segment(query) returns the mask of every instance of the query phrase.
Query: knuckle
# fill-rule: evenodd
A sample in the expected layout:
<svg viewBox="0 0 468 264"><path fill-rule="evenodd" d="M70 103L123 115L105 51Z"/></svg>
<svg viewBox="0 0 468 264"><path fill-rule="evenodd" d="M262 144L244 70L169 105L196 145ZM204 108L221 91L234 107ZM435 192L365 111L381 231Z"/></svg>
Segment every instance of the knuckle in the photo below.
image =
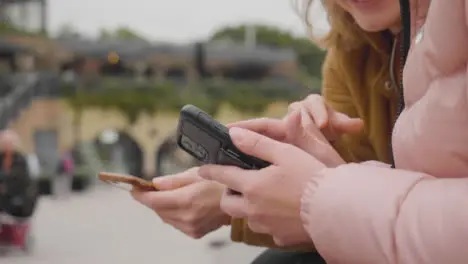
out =
<svg viewBox="0 0 468 264"><path fill-rule="evenodd" d="M258 191L261 186L260 185L257 181L253 180L251 182L247 183L245 183L244 188L242 191L242 192L246 197L247 199L255 195Z"/></svg>
<svg viewBox="0 0 468 264"><path fill-rule="evenodd" d="M220 204L220 209L225 212L228 212L229 214L230 210L230 205L227 199L221 199Z"/></svg>
<svg viewBox="0 0 468 264"><path fill-rule="evenodd" d="M190 236L194 239L198 239L196 240L203 238L204 236L204 234L200 233L195 233Z"/></svg>
<svg viewBox="0 0 468 264"><path fill-rule="evenodd" d="M200 228L193 226L190 227L186 229L188 230L185 232L184 233L188 235L190 237L194 239L199 239L205 236L205 232L203 232Z"/></svg>
<svg viewBox="0 0 468 264"><path fill-rule="evenodd" d="M197 213L192 212L188 212L182 217L182 221L187 225L192 228L196 225L198 218L196 214Z"/></svg>
<svg viewBox="0 0 468 264"><path fill-rule="evenodd" d="M252 139L252 142L251 147L254 153L256 152L259 147L260 144L262 139L261 137L256 137Z"/></svg>
<svg viewBox="0 0 468 264"><path fill-rule="evenodd" d="M264 152L261 150L270 145L269 138L262 136L255 136L257 137L252 137L251 141L250 146L252 153L259 153Z"/></svg>
<svg viewBox="0 0 468 264"><path fill-rule="evenodd" d="M247 209L246 207L246 213L248 221L248 222L252 222L255 218L256 212L257 210L251 206L250 205Z"/></svg>
<svg viewBox="0 0 468 264"><path fill-rule="evenodd" d="M193 203L193 197L195 195L186 195L182 197L181 196L178 202L178 207L183 209L187 209L192 207Z"/></svg>
<svg viewBox="0 0 468 264"><path fill-rule="evenodd" d="M248 222L247 220L247 224L249 228L249 229L255 232L258 232L259 230L258 224L256 222L249 218Z"/></svg>
<svg viewBox="0 0 468 264"><path fill-rule="evenodd" d="M288 109L288 113L295 111L298 107L299 108L301 103L299 102L294 102L290 104L289 103Z"/></svg>
<svg viewBox="0 0 468 264"><path fill-rule="evenodd" d="M202 218L203 212L202 205L194 204L183 214L182 221L191 226L195 226Z"/></svg>
<svg viewBox="0 0 468 264"><path fill-rule="evenodd" d="M311 94L307 96L305 100L307 102L315 102L322 101L323 99L321 95L315 94Z"/></svg>
<svg viewBox="0 0 468 264"><path fill-rule="evenodd" d="M172 226L173 224L172 225L171 221L167 220L169 219L163 216L158 214L158 215L160 218L164 223Z"/></svg>
<svg viewBox="0 0 468 264"><path fill-rule="evenodd" d="M262 224L262 222L260 221L254 220L256 219L249 218L249 219L247 222L248 228L257 233L266 234L270 233L268 227Z"/></svg>
<svg viewBox="0 0 468 264"><path fill-rule="evenodd" d="M246 210L247 216L248 214L248 219L251 221L258 221L261 217L260 218L261 213L259 209L254 205L250 205Z"/></svg>
<svg viewBox="0 0 468 264"><path fill-rule="evenodd" d="M288 153L293 154L292 152L296 149L293 146L293 145L281 143L277 145L277 149L274 151L277 153Z"/></svg>
<svg viewBox="0 0 468 264"><path fill-rule="evenodd" d="M144 203L143 203L145 206L151 209L156 212L159 212L161 209L159 203L155 200L151 200Z"/></svg>
<svg viewBox="0 0 468 264"><path fill-rule="evenodd" d="M281 246L281 247L286 245L285 241L283 239L276 236L273 237L274 242L277 246Z"/></svg>

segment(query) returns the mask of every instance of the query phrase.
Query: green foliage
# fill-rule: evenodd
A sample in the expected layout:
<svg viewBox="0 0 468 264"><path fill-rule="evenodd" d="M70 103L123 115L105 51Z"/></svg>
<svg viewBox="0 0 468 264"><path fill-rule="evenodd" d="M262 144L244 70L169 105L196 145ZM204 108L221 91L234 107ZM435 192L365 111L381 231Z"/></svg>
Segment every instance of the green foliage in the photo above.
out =
<svg viewBox="0 0 468 264"><path fill-rule="evenodd" d="M141 34L130 28L126 26L122 26L114 30L102 29L101 29L99 38L103 40L113 39L122 40L146 40L146 38L141 35Z"/></svg>
<svg viewBox="0 0 468 264"><path fill-rule="evenodd" d="M292 43L294 43L295 39L289 32L283 31L275 27L264 25L249 25L256 29L256 36L258 43L269 46L280 47L291 47ZM231 27L227 27L215 32L211 38L214 40L219 39L230 39L234 41L239 42L243 41L245 36L245 32L247 28L247 25L241 25L239 26Z"/></svg>
<svg viewBox="0 0 468 264"><path fill-rule="evenodd" d="M0 32L3 33L18 33L23 32L21 31L10 24L5 22L0 22Z"/></svg>
<svg viewBox="0 0 468 264"><path fill-rule="evenodd" d="M5 35L16 35L35 36L46 36L46 32L29 32L16 27L13 25L9 23L0 21L0 36ZM1 6L0 8L1 10Z"/></svg>
<svg viewBox="0 0 468 264"><path fill-rule="evenodd" d="M130 87L126 85L120 87L116 86L115 81L112 86L103 86L98 92L79 90L74 94L69 87L64 87L66 96L71 106L78 111L87 107L96 107L104 109L115 109L123 113L130 123L134 123L140 114L145 113L151 115L159 111L172 112L177 112L186 104L192 104L197 106L204 110L211 115L216 115L219 109L221 104L226 103L241 113L260 114L265 111L269 104L279 101L285 101L289 102L303 98L307 94L311 92L307 90L303 90L295 92L287 87L276 86L272 83L262 82L221 82L206 81L196 83L187 87L179 87L169 83L148 83Z"/></svg>
<svg viewBox="0 0 468 264"><path fill-rule="evenodd" d="M315 77L320 78L321 74L321 66L326 52L319 48L308 39L303 37L296 37L288 32L275 27L263 25L250 25L256 29L256 34L257 43L268 46L280 48L292 48L296 53L298 57L299 63L307 73ZM239 25L241 26L229 27L221 29L213 34L211 38L212 40L229 39L236 42L243 42L247 25Z"/></svg>
<svg viewBox="0 0 468 264"><path fill-rule="evenodd" d="M67 24L63 24L59 29L57 35L60 38L80 38L81 36L81 35L78 31L72 24L66 23Z"/></svg>

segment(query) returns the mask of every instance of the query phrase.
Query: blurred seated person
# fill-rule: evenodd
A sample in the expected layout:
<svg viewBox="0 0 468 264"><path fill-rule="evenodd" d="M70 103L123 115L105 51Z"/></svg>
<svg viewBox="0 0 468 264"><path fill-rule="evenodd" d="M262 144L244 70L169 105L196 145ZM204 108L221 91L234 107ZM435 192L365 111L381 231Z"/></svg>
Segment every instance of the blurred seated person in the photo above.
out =
<svg viewBox="0 0 468 264"><path fill-rule="evenodd" d="M2 186L2 210L6 211L7 213L17 217L28 217L32 215L37 199L37 193L30 175L28 163L26 157L20 152L20 141L18 135L12 131L8 130L0 133L0 183Z"/></svg>
<svg viewBox="0 0 468 264"><path fill-rule="evenodd" d="M18 177L23 177L28 175L28 165L27 161L25 157L20 150L20 141L18 136L14 131L7 130L0 132L0 150L1 172L3 176L18 173Z"/></svg>

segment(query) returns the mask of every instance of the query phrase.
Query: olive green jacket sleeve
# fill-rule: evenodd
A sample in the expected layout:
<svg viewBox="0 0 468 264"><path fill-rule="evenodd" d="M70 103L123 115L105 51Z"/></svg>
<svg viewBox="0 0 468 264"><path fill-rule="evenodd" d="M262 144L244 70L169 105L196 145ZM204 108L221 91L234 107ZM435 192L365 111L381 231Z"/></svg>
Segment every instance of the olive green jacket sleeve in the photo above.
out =
<svg viewBox="0 0 468 264"><path fill-rule="evenodd" d="M358 162L368 160L376 159L376 154L372 143L369 138L368 132L370 124L365 112L367 112L365 104L366 104L361 95L363 95L352 92L358 90L362 91L366 87L360 87L361 84L351 77L348 77L346 72L340 66L331 56L327 56L323 71L323 82L322 95L328 105L336 111L346 114L351 117L355 117L360 118L364 121L365 125L364 129L359 133L355 134L344 134L331 143L335 149L346 162Z"/></svg>

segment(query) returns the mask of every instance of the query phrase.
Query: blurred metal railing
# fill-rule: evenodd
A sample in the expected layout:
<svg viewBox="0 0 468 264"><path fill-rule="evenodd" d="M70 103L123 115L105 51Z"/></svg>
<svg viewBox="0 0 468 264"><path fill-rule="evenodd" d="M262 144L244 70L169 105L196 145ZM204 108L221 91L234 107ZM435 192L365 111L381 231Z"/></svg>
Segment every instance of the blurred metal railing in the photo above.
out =
<svg viewBox="0 0 468 264"><path fill-rule="evenodd" d="M4 129L8 128L9 124L17 118L23 109L27 108L36 97L57 97L61 95L61 84L57 75L45 73L23 73L21 74L14 74L7 76L5 75L1 77L0 88L0 129Z"/></svg>

